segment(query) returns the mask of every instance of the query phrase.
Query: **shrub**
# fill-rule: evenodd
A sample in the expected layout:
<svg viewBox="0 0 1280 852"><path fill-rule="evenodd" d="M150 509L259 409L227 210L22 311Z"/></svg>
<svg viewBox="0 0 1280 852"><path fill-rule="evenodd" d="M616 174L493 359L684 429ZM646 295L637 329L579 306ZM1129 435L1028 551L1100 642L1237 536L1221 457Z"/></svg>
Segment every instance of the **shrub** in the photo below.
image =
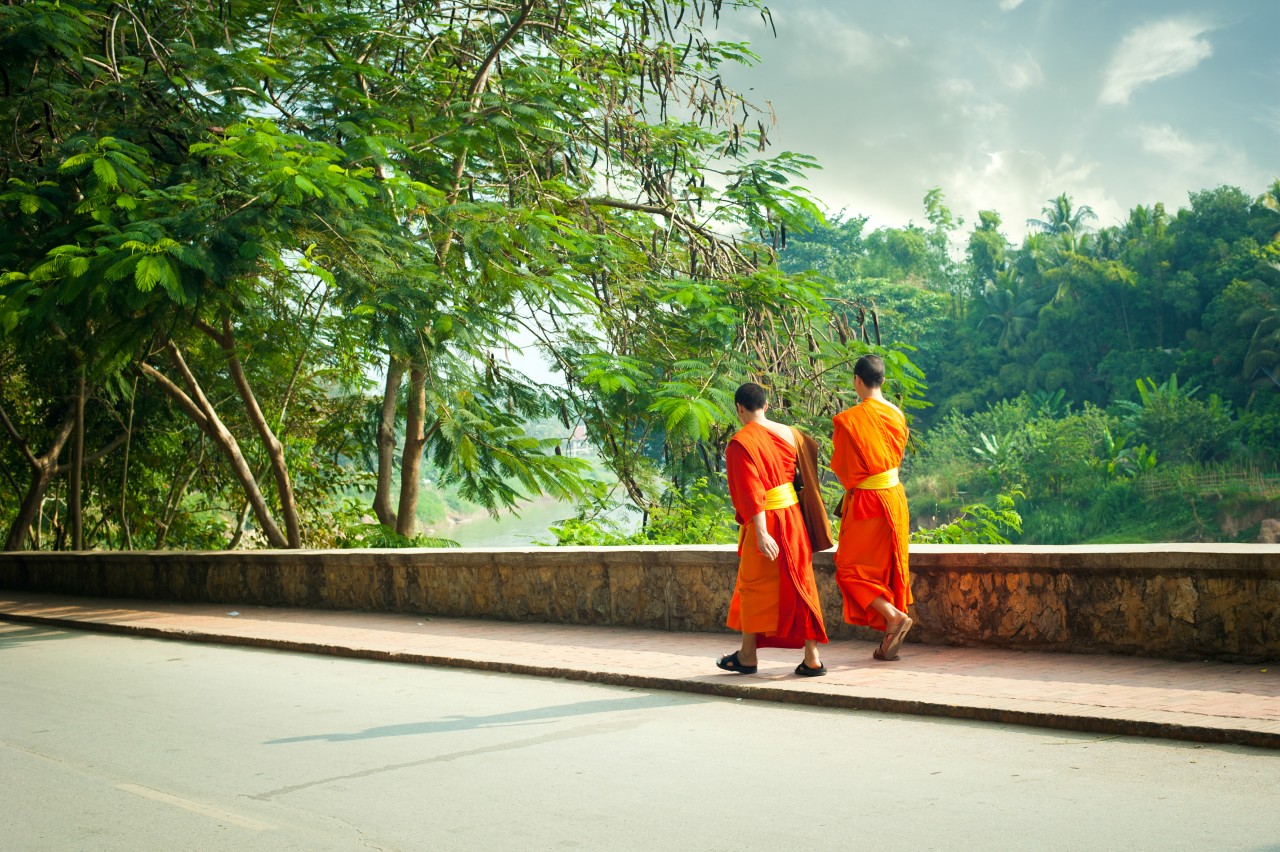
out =
<svg viewBox="0 0 1280 852"><path fill-rule="evenodd" d="M973 503L964 506L956 520L932 529L918 529L911 534L911 541L917 543L954 544L1010 544L1009 539L1005 537L1004 532L1020 533L1022 528L1022 517L1014 508L1014 497L1022 497L1020 491L1010 494L998 494L995 508L983 503Z"/></svg>
<svg viewBox="0 0 1280 852"><path fill-rule="evenodd" d="M1168 381L1158 385L1151 377L1137 381L1140 402L1121 401L1116 405L1124 411L1124 422L1140 440L1156 450L1162 460L1198 462L1210 461L1225 456L1229 450L1234 430L1229 403L1225 403L1215 394L1206 401L1194 399L1199 387L1180 387L1175 373Z"/></svg>

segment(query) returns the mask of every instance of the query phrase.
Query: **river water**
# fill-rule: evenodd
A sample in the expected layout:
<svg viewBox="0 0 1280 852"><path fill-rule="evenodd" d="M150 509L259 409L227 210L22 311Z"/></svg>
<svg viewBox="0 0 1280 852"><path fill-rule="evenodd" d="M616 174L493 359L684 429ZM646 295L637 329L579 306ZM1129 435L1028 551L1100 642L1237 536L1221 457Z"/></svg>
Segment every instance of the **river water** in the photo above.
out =
<svg viewBox="0 0 1280 852"><path fill-rule="evenodd" d="M435 534L455 541L464 547L506 547L529 546L540 544L554 544L555 537L549 530L550 526L575 516L574 504L541 497L524 505L518 510L519 515L506 511L496 519L486 515L441 528Z"/></svg>
<svg viewBox="0 0 1280 852"><path fill-rule="evenodd" d="M486 514L453 525L440 528L429 534L453 540L463 547L522 547L555 544L555 536L550 531L550 527L576 515L575 504L546 497L542 497L522 505L517 514L506 512L495 519ZM639 526L640 514L617 506L608 517L618 524L622 533L634 532Z"/></svg>

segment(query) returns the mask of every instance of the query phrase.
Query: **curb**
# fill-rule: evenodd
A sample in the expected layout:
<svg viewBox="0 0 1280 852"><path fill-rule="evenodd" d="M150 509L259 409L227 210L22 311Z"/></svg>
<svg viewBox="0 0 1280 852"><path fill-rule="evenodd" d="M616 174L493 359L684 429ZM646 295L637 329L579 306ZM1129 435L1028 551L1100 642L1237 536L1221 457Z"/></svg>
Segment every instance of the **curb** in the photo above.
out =
<svg viewBox="0 0 1280 852"><path fill-rule="evenodd" d="M966 720L1118 736L1129 736L1280 749L1280 733L1237 728L1188 725L1156 721L1024 711L1013 709L853 695L755 685L734 681L714 682L497 661L380 650L348 646L120 624L112 624L63 618L0 613L0 621L150 638L260 648L310 654L583 681L610 685L830 708Z"/></svg>

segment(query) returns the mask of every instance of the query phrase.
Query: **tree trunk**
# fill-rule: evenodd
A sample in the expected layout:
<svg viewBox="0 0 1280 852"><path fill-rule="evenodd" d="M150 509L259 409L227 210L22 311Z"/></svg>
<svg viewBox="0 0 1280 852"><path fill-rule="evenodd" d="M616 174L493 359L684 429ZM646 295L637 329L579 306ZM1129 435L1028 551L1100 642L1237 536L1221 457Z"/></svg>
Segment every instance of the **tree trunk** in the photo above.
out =
<svg viewBox="0 0 1280 852"><path fill-rule="evenodd" d="M251 506L247 501L238 516L236 528L232 537L226 547L226 551L235 550L239 545L242 539L246 523L251 510Z"/></svg>
<svg viewBox="0 0 1280 852"><path fill-rule="evenodd" d="M389 358L381 413L377 433L378 474L377 485L373 502L373 510L380 523L393 529L397 527L397 514L391 503L391 488L394 469L395 435L395 423L398 397L405 367L403 360L393 356Z"/></svg>
<svg viewBox="0 0 1280 852"><path fill-rule="evenodd" d="M155 537L153 546L156 550L164 547L167 536L182 500L187 490L203 464L205 453L205 440L206 434L202 431L198 456L189 474L181 481L174 479L171 484L170 491L161 510L160 516L157 521L158 532Z"/></svg>
<svg viewBox="0 0 1280 852"><path fill-rule="evenodd" d="M406 432L401 464L401 487L396 532L409 538L416 534L416 516L423 451L425 443L425 390L427 371L425 364L418 363L411 365L408 400L406 406Z"/></svg>
<svg viewBox="0 0 1280 852"><path fill-rule="evenodd" d="M130 525L127 513L126 499L128 482L129 456L131 445L133 419L135 408L137 385L137 378L135 375L131 394L128 419L126 426L122 481L121 486L121 497L119 511L123 538L122 545L124 550L132 550L133 546Z"/></svg>
<svg viewBox="0 0 1280 852"><path fill-rule="evenodd" d="M60 494L62 481L57 479L53 486L55 493L53 497L53 512L50 522L53 539L52 549L56 551L63 551L66 535L66 526L62 520L61 509L63 502Z"/></svg>
<svg viewBox="0 0 1280 852"><path fill-rule="evenodd" d="M37 458L4 411L0 408L0 420L16 443L31 469L32 477L16 518L11 525L7 535L4 551L16 551L22 549L33 523L37 520L46 493L57 469L57 460L70 437L75 426L75 409L68 412L55 436L50 450Z"/></svg>
<svg viewBox="0 0 1280 852"><path fill-rule="evenodd" d="M74 404L74 438L72 446L72 456L69 476L68 513L71 529L71 549L77 552L84 549L82 491L82 485L84 453L84 434L85 428L84 417L86 393L85 378L85 368L82 363L77 372L76 398Z"/></svg>
<svg viewBox="0 0 1280 852"><path fill-rule="evenodd" d="M17 515L9 530L5 545L5 551L18 551L22 549L33 524L36 520L43 500L52 479L52 471L50 467L43 466L33 471L31 481Z"/></svg>
<svg viewBox="0 0 1280 852"><path fill-rule="evenodd" d="M287 535L287 547L301 548L300 521L282 444L269 425L253 392L236 351L230 318L224 316L221 334L210 328L211 336L222 345L230 372L243 402L250 421L257 432L269 459L276 485Z"/></svg>
<svg viewBox="0 0 1280 852"><path fill-rule="evenodd" d="M273 547L284 548L290 545L273 518L256 480L245 459L234 436L220 419L185 362L176 344L170 340L167 347L188 388L193 393L190 397L168 378L144 361L139 368L157 383L204 431L225 456L252 506L259 525Z"/></svg>

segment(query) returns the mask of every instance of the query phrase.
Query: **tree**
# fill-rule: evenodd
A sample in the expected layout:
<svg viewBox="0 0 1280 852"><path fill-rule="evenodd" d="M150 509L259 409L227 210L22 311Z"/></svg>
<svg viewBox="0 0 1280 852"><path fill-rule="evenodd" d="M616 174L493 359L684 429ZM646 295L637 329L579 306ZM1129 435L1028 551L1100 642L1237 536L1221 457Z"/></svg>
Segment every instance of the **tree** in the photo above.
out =
<svg viewBox="0 0 1280 852"><path fill-rule="evenodd" d="M278 35L279 74L306 85L281 86L275 105L333 137L348 150L358 146L379 174L406 176L426 189L419 203L387 206L427 249L411 268L374 275L363 298L385 353L385 387L379 417L378 489L373 503L382 522L410 532L422 449L472 446L514 459L544 485L573 486L571 461L487 444L475 429L449 444L449 430L501 419L501 410L479 407L487 396L468 397L468 417L430 386L448 382L436 366L477 370L521 322L549 346L565 323L611 310L611 267L625 266L664 276L686 270L693 279L724 280L750 272L784 243L796 210L817 214L788 184L810 161L790 154L763 162L753 158L767 146L768 125L746 101L725 89L717 70L722 63L752 59L744 45L712 41L705 33L721 6L682 2L625 2L606 9L590 2L402 6L387 4L310 23L289 39ZM407 379L399 501L390 496L399 391ZM508 388L493 399L510 398L529 388L515 372L486 366L483 373ZM360 95L343 101L310 98L307 92L347 89ZM477 467L447 468L472 488ZM582 354L572 348L546 354L558 364ZM499 506L516 499L487 479ZM727 227L745 229L745 239L720 237ZM570 403L551 392L543 407ZM406 273L417 299L403 299Z"/></svg>
<svg viewBox="0 0 1280 852"><path fill-rule="evenodd" d="M851 282L858 278L858 264L865 254L863 230L868 220L864 215L847 218L842 211L824 221L810 217L791 233L787 247L779 256L779 268L790 274L813 272L838 282Z"/></svg>
<svg viewBox="0 0 1280 852"><path fill-rule="evenodd" d="M1027 225L1048 234L1062 238L1062 243L1069 251L1074 252L1081 248L1081 241L1089 221L1096 221L1097 217L1091 207L1084 205L1074 207L1071 198L1064 193L1050 201L1048 206L1042 208L1043 219L1027 219Z"/></svg>
<svg viewBox="0 0 1280 852"><path fill-rule="evenodd" d="M988 283L994 281L998 273L1004 269L1009 245L1007 239L998 230L1002 220L996 211L982 210L979 214L979 224L970 235L966 251L966 256L972 272L973 283L977 291L982 291Z"/></svg>
<svg viewBox="0 0 1280 852"><path fill-rule="evenodd" d="M152 410L155 391L196 428L136 436L130 419L125 440L185 443L164 457L183 468L173 498L141 514L167 519L190 485L241 521L230 537L239 542L245 518L274 546L300 546L309 536L298 476L339 488L348 444L339 428L308 422L310 413L349 411L375 369L385 377L381 403L371 406L377 434L375 513L404 536L413 532L420 466L425 453L468 495L495 510L538 490L571 496L583 493L582 465L521 434L520 420L576 407L589 360L611 346L601 330L627 327L617 275L665 292L758 279L769 298L782 298L772 266L791 229L822 217L795 183L813 161L790 153L765 160L769 120L721 83L720 64L753 59L746 46L706 36L721 5L685 1L455 3L282 6L255 0L232 9L184 2L164 7L84 1L4 6L5 123L32 131L6 143L1 317L35 337L68 320L59 305L83 305L114 322L76 326L74 336L102 358L84 366L85 388L129 385L128 411ZM568 375L567 387L539 387L495 357L518 334L532 334ZM221 456L229 477L218 481L188 466L207 450ZM115 522L130 537L122 493ZM392 494L399 442L400 499Z"/></svg>
<svg viewBox="0 0 1280 852"><path fill-rule="evenodd" d="M1026 293L1016 272L1010 269L998 272L995 280L987 285L983 295L987 312L978 327L992 327L998 331L997 346L1007 351L1023 340L1032 325L1040 307L1039 301Z"/></svg>

